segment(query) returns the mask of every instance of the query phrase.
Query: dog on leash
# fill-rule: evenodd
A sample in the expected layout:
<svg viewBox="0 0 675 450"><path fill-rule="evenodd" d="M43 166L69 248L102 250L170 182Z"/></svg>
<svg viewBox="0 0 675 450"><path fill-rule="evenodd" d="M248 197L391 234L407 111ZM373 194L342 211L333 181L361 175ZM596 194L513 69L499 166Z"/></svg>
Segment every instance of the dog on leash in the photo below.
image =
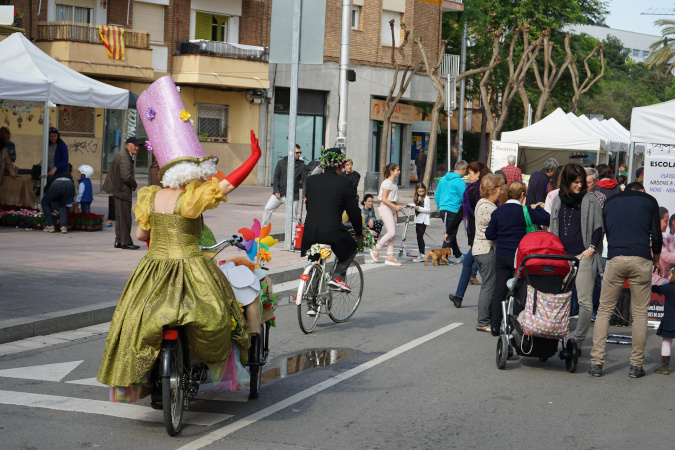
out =
<svg viewBox="0 0 675 450"><path fill-rule="evenodd" d="M438 266L440 262L445 261L446 264L449 265L448 257L452 255L452 250L449 246L448 248L434 249L430 250L427 255L425 261L425 266L428 265L429 258L431 258L434 266Z"/></svg>

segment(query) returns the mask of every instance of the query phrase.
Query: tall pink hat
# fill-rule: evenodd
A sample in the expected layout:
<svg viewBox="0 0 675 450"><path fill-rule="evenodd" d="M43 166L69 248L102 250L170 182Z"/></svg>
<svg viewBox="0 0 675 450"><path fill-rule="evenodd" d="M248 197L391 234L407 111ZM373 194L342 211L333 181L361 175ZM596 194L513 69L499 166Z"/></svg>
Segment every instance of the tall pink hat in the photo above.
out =
<svg viewBox="0 0 675 450"><path fill-rule="evenodd" d="M167 170L179 162L187 161L198 163L211 159L219 160L217 155L206 156L187 112L181 99L177 88L171 76L164 76L153 83L139 97L137 101L137 108L149 140L146 143L146 147L153 152L160 167L159 175L160 181Z"/></svg>

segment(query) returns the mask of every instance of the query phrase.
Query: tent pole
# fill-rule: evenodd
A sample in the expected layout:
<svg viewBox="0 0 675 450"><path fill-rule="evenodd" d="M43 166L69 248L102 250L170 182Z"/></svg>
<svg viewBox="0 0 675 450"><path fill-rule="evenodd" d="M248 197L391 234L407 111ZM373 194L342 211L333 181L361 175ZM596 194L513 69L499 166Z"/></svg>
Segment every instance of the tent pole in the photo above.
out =
<svg viewBox="0 0 675 450"><path fill-rule="evenodd" d="M600 162L600 149L599 147L596 153L596 167Z"/></svg>
<svg viewBox="0 0 675 450"><path fill-rule="evenodd" d="M634 174L635 172L633 168L634 166L634 159L635 143L631 141L629 149L629 160L628 167L627 180L629 183L633 181Z"/></svg>
<svg viewBox="0 0 675 450"><path fill-rule="evenodd" d="M45 102L43 109L43 137L42 156L40 192L40 199L42 199L44 195L44 191L47 179L48 167L48 155L49 133L49 115L50 111L49 106L49 97ZM42 211L43 215L46 212Z"/></svg>

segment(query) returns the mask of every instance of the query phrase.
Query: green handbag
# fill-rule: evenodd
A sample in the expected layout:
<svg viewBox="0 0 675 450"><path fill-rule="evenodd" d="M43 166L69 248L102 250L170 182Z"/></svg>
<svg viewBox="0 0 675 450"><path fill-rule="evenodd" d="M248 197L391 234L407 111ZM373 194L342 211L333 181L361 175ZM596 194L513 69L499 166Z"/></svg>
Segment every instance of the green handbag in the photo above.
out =
<svg viewBox="0 0 675 450"><path fill-rule="evenodd" d="M532 223L530 215L527 206L523 206L524 218L525 218L526 226L526 234L527 234L533 231L539 231L540 229L539 225L536 225Z"/></svg>

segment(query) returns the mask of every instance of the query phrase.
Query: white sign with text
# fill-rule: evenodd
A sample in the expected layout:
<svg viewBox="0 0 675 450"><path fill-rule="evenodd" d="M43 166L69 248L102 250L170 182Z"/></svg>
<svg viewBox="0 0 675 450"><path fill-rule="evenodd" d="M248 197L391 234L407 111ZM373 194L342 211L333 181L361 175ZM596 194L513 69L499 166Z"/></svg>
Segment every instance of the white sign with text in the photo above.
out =
<svg viewBox="0 0 675 450"><path fill-rule="evenodd" d="M518 143L509 143L493 140L491 147L491 155L490 168L493 173L508 164L508 157L513 154L516 158L516 164L517 166L518 147Z"/></svg>

